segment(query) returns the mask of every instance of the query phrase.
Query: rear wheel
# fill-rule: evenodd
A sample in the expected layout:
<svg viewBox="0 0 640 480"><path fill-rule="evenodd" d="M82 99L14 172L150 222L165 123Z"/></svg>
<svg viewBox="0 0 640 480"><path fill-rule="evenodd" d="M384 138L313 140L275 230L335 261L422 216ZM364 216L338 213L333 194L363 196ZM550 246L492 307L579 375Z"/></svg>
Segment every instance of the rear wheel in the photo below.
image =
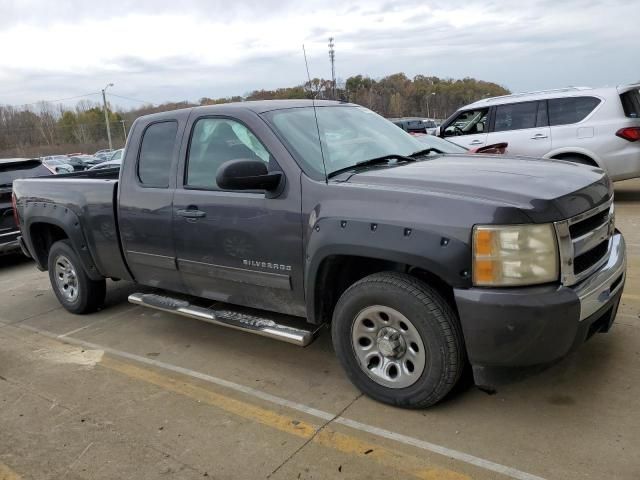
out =
<svg viewBox="0 0 640 480"><path fill-rule="evenodd" d="M95 311L103 304L106 291L106 283L104 279L96 281L89 278L85 272L82 265L69 240L61 240L54 243L49 251L48 266L50 281L55 294L61 304L70 312L78 314L90 313Z"/></svg>
<svg viewBox="0 0 640 480"><path fill-rule="evenodd" d="M367 395L382 402L402 407L419 408L431 406L445 397L459 379L465 364L464 349L458 319L450 305L437 291L418 279L402 273L385 272L371 275L355 283L340 298L334 312L332 328L332 339L338 357L347 374L355 385Z"/></svg>

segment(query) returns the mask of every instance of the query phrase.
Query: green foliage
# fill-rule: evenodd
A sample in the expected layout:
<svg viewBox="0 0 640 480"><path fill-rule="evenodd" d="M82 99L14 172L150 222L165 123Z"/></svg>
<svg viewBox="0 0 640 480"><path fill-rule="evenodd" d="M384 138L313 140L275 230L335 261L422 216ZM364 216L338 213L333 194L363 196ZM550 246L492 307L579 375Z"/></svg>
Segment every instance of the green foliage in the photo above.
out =
<svg viewBox="0 0 640 480"><path fill-rule="evenodd" d="M471 78L456 79L442 79L434 76L418 75L411 79L403 73L397 73L378 79L358 75L347 78L344 83L334 86L330 80L315 78L300 85L272 90L256 90L241 96L214 98L204 97L199 100L199 105L212 105L253 100L315 98L322 99L342 99L365 106L387 117L413 116L445 118L462 106L482 98L509 94L508 90L497 84ZM42 102L34 109L21 109L0 105L0 155L10 156L29 151L40 150L46 154L72 146L76 150L90 151L88 146L105 145L107 137L103 107L82 100L74 110L61 108L53 109L51 105ZM168 103L156 106L148 105L123 112L109 111L109 121L114 148L122 146L125 142L122 120L128 129L137 117L158 112L190 107L196 105L185 101Z"/></svg>

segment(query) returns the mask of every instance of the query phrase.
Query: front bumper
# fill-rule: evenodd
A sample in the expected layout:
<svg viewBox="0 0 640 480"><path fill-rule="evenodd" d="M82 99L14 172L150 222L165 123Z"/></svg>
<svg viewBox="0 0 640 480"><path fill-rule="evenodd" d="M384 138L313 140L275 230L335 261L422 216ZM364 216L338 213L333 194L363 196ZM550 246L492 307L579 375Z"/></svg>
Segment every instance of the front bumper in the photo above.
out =
<svg viewBox="0 0 640 480"><path fill-rule="evenodd" d="M496 289L476 288L454 290L468 356L474 370L478 367L524 367L551 363L561 358L588 339L593 333L607 331L613 322L624 286L626 267L625 241L621 233L617 232L611 238L611 253L607 263L579 284L571 287L546 286Z"/></svg>

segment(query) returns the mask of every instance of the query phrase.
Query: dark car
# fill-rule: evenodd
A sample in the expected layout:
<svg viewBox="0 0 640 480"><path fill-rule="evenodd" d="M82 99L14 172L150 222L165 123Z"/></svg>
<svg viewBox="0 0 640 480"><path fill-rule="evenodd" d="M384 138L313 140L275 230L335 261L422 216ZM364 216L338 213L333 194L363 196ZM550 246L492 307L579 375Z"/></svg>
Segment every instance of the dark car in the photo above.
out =
<svg viewBox="0 0 640 480"><path fill-rule="evenodd" d="M19 249L18 239L19 232L14 215L14 210L12 204L12 186L14 180L21 178L52 175L51 170L45 167L39 159L11 158L9 159L0 159L0 254L8 253Z"/></svg>
<svg viewBox="0 0 640 480"><path fill-rule="evenodd" d="M438 124L434 120L417 117L403 117L401 118L390 118L389 120L397 126L410 133L417 133L432 134L436 131Z"/></svg>
<svg viewBox="0 0 640 480"><path fill-rule="evenodd" d="M85 167L85 169L88 169L96 165L105 161L101 158L91 155L81 154L73 156L75 159L81 161Z"/></svg>
<svg viewBox="0 0 640 480"><path fill-rule="evenodd" d="M46 156L41 158L44 163L48 165L53 165L52 161L59 162L66 164L72 167L74 172L87 170L87 166L81 160L77 155L73 156L61 155L53 155L51 156ZM60 173L66 173L65 171Z"/></svg>
<svg viewBox="0 0 640 480"><path fill-rule="evenodd" d="M157 293L135 293L128 298L133 303L305 346L323 325L330 326L334 349L347 375L358 388L379 401L403 407L427 407L445 398L470 363L477 385L492 386L492 373L554 363L596 333L611 328L624 287L626 267L625 240L615 226L612 183L599 168L561 161L438 151L425 145L370 110L353 104L325 101L295 100L247 102L170 111L137 118L132 127L120 170L104 169L45 179L17 180L15 190L22 242L41 270L48 270L54 294L68 311L80 314L97 310L105 299L106 278L123 279L154 287Z"/></svg>
<svg viewBox="0 0 640 480"><path fill-rule="evenodd" d="M111 160L103 162L102 162L95 165L89 168L89 170L93 171L103 169L119 169L121 165L121 160Z"/></svg>

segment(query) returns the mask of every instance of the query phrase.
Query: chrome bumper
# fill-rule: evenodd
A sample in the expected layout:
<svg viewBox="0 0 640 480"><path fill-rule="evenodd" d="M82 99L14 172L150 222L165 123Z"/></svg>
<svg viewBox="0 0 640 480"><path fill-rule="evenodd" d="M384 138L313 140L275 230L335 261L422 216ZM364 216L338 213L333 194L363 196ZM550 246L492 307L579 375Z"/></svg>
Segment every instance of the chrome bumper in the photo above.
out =
<svg viewBox="0 0 640 480"><path fill-rule="evenodd" d="M620 232L616 232L609 240L609 257L606 263L573 289L579 297L580 305L580 319L581 321L595 313L601 308L623 287L626 273L626 247L624 239Z"/></svg>

